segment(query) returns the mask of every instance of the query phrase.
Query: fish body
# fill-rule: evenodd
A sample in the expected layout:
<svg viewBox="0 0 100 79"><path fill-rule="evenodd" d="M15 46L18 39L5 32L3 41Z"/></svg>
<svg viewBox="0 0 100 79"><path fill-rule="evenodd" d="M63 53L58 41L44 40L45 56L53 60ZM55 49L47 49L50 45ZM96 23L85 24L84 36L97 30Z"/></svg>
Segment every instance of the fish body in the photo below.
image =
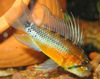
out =
<svg viewBox="0 0 100 79"><path fill-rule="evenodd" d="M85 77L89 76L91 72L90 73L91 67L89 61L87 57L84 52L84 51L80 46L82 43L82 32L80 32L79 24L77 27L74 16L72 20L69 16L69 19L71 20L67 21L57 17L53 16L48 9L44 6L41 7L43 7L45 11L42 24L39 26L36 25L33 20L30 12L24 3L23 2L16 8L14 8L17 12L17 8L20 7L24 8L23 9L23 13L20 16L16 18L16 16L14 15L15 18L11 18L9 17L11 14L15 12L11 12L12 10L9 12L10 14L7 14L5 16L7 22L12 26L17 29L25 31L27 34L28 35L22 34L24 35L16 35L15 33L15 38L22 43L27 45L27 46L31 47L36 50L41 51L53 60L58 65L62 67L66 70L74 74L75 74L80 77ZM20 13L19 11L18 13Z"/></svg>

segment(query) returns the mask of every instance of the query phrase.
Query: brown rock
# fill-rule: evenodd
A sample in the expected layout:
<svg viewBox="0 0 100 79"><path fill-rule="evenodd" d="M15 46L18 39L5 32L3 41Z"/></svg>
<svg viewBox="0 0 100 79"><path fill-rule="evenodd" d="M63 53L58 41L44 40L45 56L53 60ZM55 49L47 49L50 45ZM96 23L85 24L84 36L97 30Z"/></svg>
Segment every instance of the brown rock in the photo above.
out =
<svg viewBox="0 0 100 79"><path fill-rule="evenodd" d="M92 70L93 68L94 72L100 63L100 54L96 56L91 62Z"/></svg>
<svg viewBox="0 0 100 79"><path fill-rule="evenodd" d="M90 59L94 59L99 53L95 52L91 52L89 55Z"/></svg>

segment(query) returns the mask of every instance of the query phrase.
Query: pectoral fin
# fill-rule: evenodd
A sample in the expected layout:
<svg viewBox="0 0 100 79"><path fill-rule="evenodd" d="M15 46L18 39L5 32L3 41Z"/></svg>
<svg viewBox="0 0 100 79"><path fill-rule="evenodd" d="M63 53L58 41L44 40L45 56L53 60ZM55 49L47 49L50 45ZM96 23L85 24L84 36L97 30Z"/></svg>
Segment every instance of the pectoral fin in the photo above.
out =
<svg viewBox="0 0 100 79"><path fill-rule="evenodd" d="M34 50L41 51L41 49L37 46L33 40L33 39L30 35L24 34L14 34L15 38L20 42L34 49Z"/></svg>
<svg viewBox="0 0 100 79"><path fill-rule="evenodd" d="M44 62L44 63L37 66L33 66L33 67L37 68L33 70L35 70L48 71L50 71L56 69L58 66L59 68L59 65L51 59L49 59Z"/></svg>

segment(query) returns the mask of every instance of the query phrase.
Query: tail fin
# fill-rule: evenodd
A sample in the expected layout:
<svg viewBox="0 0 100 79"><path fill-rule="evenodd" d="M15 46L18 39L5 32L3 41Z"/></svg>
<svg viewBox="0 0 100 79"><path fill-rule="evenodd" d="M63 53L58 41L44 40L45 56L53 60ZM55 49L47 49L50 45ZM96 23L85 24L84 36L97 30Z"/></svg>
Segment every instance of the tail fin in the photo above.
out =
<svg viewBox="0 0 100 79"><path fill-rule="evenodd" d="M33 23L33 21L32 16L30 11L23 1L21 1L21 2L18 6L14 6L10 9L9 10L6 14L5 12L5 18L9 25L17 29L25 31L25 28L30 25L27 24L27 21L29 23Z"/></svg>

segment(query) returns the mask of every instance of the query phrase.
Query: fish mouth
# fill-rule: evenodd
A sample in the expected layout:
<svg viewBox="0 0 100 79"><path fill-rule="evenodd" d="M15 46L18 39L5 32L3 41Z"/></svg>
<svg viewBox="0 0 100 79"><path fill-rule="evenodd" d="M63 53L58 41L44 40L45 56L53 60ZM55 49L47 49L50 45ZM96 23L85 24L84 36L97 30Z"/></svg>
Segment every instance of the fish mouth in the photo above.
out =
<svg viewBox="0 0 100 79"><path fill-rule="evenodd" d="M81 67L81 65L77 66L68 67L68 70L74 74L75 74L80 77L87 77L91 75L91 70L88 66L88 70L81 71L77 71L77 68ZM71 71L71 69L72 69L72 70Z"/></svg>
<svg viewBox="0 0 100 79"><path fill-rule="evenodd" d="M75 68L73 69L69 69L68 71L78 76L79 77L89 77L91 75L91 71L90 70L80 71L79 71Z"/></svg>
<svg viewBox="0 0 100 79"><path fill-rule="evenodd" d="M80 77L87 77L91 75L91 72L90 71L86 71L80 74L77 75Z"/></svg>

